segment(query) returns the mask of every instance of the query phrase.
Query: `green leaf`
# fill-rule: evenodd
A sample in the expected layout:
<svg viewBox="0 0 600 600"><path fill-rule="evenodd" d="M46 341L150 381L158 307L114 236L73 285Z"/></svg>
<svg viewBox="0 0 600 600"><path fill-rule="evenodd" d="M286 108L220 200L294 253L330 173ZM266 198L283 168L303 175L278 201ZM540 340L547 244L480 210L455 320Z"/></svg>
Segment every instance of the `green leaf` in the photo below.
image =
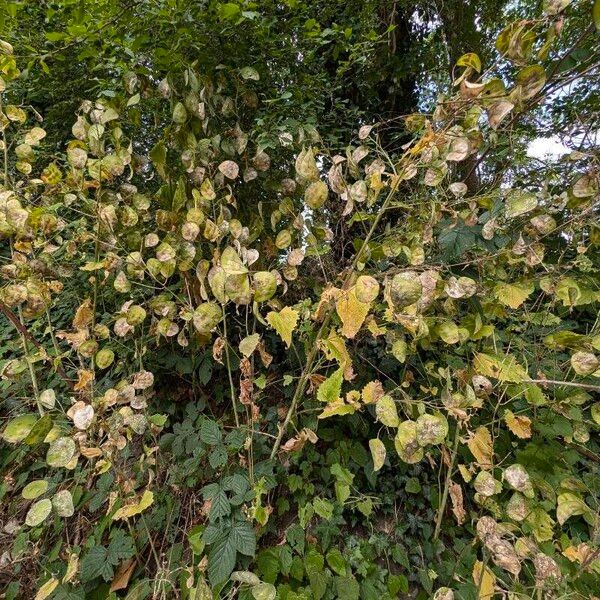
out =
<svg viewBox="0 0 600 600"><path fill-rule="evenodd" d="M572 492L565 492L558 495L557 502L556 516L559 524L563 525L570 517L578 515L592 514L591 509L586 504L580 496Z"/></svg>
<svg viewBox="0 0 600 600"><path fill-rule="evenodd" d="M50 513L53 505L49 499L44 499L38 501L31 506L25 518L25 524L31 527L35 527L41 524L47 518Z"/></svg>
<svg viewBox="0 0 600 600"><path fill-rule="evenodd" d="M268 583L260 583L252 587L251 592L253 597L257 600L274 600L276 596L276 588L272 584Z"/></svg>
<svg viewBox="0 0 600 600"><path fill-rule="evenodd" d="M321 517L329 521L333 515L334 506L331 502L323 498L315 498L313 501L313 506L316 513Z"/></svg>
<svg viewBox="0 0 600 600"><path fill-rule="evenodd" d="M507 283L503 282L497 284L494 289L494 295L502 304L511 308L518 309L533 292L535 288L533 281L524 281L522 282Z"/></svg>
<svg viewBox="0 0 600 600"><path fill-rule="evenodd" d="M240 69L240 74L243 79L247 80L251 80L258 81L260 78L258 71L252 67L247 66Z"/></svg>
<svg viewBox="0 0 600 600"><path fill-rule="evenodd" d="M45 480L36 480L27 484L23 489L21 493L23 498L29 500L34 499L40 496L46 492L49 486L48 482Z"/></svg>
<svg viewBox="0 0 600 600"><path fill-rule="evenodd" d="M48 413L39 419L38 419L24 440L25 443L32 446L42 443L46 438L53 426L53 421L50 415Z"/></svg>
<svg viewBox="0 0 600 600"><path fill-rule="evenodd" d="M254 556L256 551L256 536L252 527L249 522L241 522L234 525L231 530L230 536L235 547L238 552L247 556Z"/></svg>
<svg viewBox="0 0 600 600"><path fill-rule="evenodd" d="M377 419L384 425L388 427L398 427L399 421L396 405L392 397L388 395L384 395L376 404L375 408Z"/></svg>
<svg viewBox="0 0 600 600"><path fill-rule="evenodd" d="M72 438L68 437L60 437L50 443L46 456L46 461L49 466L58 468L67 466L66 465L71 461L75 454L76 450L76 445Z"/></svg>
<svg viewBox="0 0 600 600"><path fill-rule="evenodd" d="M511 219L529 212L537 207L538 203L537 197L534 193L521 190L513 190L507 199L506 204L506 209L505 213L507 219Z"/></svg>
<svg viewBox="0 0 600 600"><path fill-rule="evenodd" d="M108 552L106 548L102 546L94 546L89 550L80 563L80 578L83 583L89 582L98 577L102 577L106 581L110 581L114 575L113 567L108 559Z"/></svg>
<svg viewBox="0 0 600 600"><path fill-rule="evenodd" d="M214 587L226 581L229 577L235 567L236 551L230 536L226 536L211 547L208 556L208 572L210 583Z"/></svg>
<svg viewBox="0 0 600 600"><path fill-rule="evenodd" d="M209 445L213 446L222 443L222 436L220 428L218 424L214 421L207 419L202 422L200 430L200 437L201 441Z"/></svg>
<svg viewBox="0 0 600 600"><path fill-rule="evenodd" d="M384 444L379 438L374 438L369 441L369 447L371 452L373 463L373 469L375 472L380 470L385 462L386 454L386 449Z"/></svg>
<svg viewBox="0 0 600 600"><path fill-rule="evenodd" d="M226 494L222 489L212 498L212 503L210 511L210 517L211 521L229 515L231 511L231 506Z"/></svg>
<svg viewBox="0 0 600 600"><path fill-rule="evenodd" d="M321 383L317 391L317 400L328 403L336 401L340 398L343 378L343 369L339 368Z"/></svg>
<svg viewBox="0 0 600 600"><path fill-rule="evenodd" d="M347 572L346 562L342 554L339 549L333 548L327 553L326 558L327 563L332 570L337 574L341 576L346 576Z"/></svg>
<svg viewBox="0 0 600 600"><path fill-rule="evenodd" d="M17 443L25 439L38 419L38 415L31 413L29 414L21 415L9 421L2 434L2 438L7 442L12 443Z"/></svg>
<svg viewBox="0 0 600 600"><path fill-rule="evenodd" d="M74 512L74 508L73 499L70 490L61 490L54 495L52 499L52 505L55 511L58 516L67 518L73 516Z"/></svg>
<svg viewBox="0 0 600 600"><path fill-rule="evenodd" d="M462 55L457 61L457 66L469 67L473 69L479 73L481 70L481 61L477 54L471 52Z"/></svg>

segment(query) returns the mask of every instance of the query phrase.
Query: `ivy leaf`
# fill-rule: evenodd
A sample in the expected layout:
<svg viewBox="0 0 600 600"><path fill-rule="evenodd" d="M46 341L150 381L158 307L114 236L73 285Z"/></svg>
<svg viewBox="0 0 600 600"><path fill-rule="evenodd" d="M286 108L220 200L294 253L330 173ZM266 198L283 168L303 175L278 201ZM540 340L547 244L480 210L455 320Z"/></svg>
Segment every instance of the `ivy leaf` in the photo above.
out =
<svg viewBox="0 0 600 600"><path fill-rule="evenodd" d="M290 347L292 340L292 333L296 328L299 316L298 312L290 307L284 307L281 311L277 312L272 311L267 314L266 319L269 324L275 329L288 348Z"/></svg>

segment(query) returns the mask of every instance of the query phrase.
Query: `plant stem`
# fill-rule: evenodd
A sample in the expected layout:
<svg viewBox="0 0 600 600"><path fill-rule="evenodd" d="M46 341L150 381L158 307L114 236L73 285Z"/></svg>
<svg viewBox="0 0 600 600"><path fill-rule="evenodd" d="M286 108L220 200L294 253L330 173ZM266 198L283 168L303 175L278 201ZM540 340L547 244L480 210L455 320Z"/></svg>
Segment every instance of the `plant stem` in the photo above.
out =
<svg viewBox="0 0 600 600"><path fill-rule="evenodd" d="M437 540L439 536L442 522L447 502L452 473L456 457L459 440L459 436L460 426L457 424L452 452L450 465L449 465L445 481L444 488L438 513L436 523L433 539Z"/></svg>
<svg viewBox="0 0 600 600"><path fill-rule="evenodd" d="M36 403L39 412L42 417L45 414L39 398L39 388L34 367L29 355L29 348L26 336L23 334L22 330L19 330L25 356L27 362ZM20 324L24 328L23 318L21 309L19 306L18 311Z"/></svg>
<svg viewBox="0 0 600 600"><path fill-rule="evenodd" d="M299 380L290 406L286 414L284 421L281 426L270 455L270 460L275 457L280 446L290 421L295 411L300 399L306 388L307 382L315 360L319 351L319 346L318 342L322 339L324 333L333 315L333 307L330 305L327 310L322 323L313 342L312 347L307 357L305 365ZM342 285L343 290L351 279L357 266L363 251L367 246L398 187L399 181L395 180L392 185L392 187L375 218L368 232L360 249L355 256Z"/></svg>
<svg viewBox="0 0 600 600"><path fill-rule="evenodd" d="M223 326L223 331L225 343L226 367L227 367L230 389L231 398L233 409L236 427L240 427L239 418L237 412L237 405L235 393L235 389L232 376L231 366L229 354L229 347L227 331L226 316L225 306L226 305L222 304Z"/></svg>

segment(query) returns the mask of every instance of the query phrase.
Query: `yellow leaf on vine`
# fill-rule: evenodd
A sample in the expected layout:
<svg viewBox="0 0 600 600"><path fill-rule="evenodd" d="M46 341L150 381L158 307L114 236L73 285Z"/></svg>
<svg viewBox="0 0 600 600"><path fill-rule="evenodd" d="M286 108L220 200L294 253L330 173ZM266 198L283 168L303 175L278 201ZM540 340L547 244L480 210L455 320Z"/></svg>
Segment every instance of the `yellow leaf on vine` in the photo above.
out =
<svg viewBox="0 0 600 600"><path fill-rule="evenodd" d="M336 310L342 322L342 334L346 337L352 339L358 333L369 311L370 303L361 302L357 297L354 287L353 289L343 292L336 301Z"/></svg>
<svg viewBox="0 0 600 600"><path fill-rule="evenodd" d="M491 600L494 596L496 577L492 571L480 561L476 561L473 570L473 580L478 590L478 600Z"/></svg>
<svg viewBox="0 0 600 600"><path fill-rule="evenodd" d="M266 319L269 324L275 329L288 348L290 347L292 340L292 334L297 325L299 314L298 312L290 307L284 307L281 311L277 312L272 311L267 314Z"/></svg>
<svg viewBox="0 0 600 600"><path fill-rule="evenodd" d="M486 427L480 426L470 437L467 442L468 447L482 469L490 469L492 466L493 444L490 432Z"/></svg>
<svg viewBox="0 0 600 600"><path fill-rule="evenodd" d="M526 439L530 438L532 434L531 429L531 421L527 416L515 415L508 409L504 415L504 419L510 431L516 436L521 439Z"/></svg>

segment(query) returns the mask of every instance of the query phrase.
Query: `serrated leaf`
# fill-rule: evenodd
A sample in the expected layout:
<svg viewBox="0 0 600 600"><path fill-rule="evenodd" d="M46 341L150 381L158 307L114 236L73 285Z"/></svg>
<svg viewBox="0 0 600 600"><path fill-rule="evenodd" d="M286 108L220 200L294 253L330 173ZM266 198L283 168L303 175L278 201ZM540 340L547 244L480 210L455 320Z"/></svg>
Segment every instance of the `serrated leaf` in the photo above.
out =
<svg viewBox="0 0 600 600"><path fill-rule="evenodd" d="M473 433L467 442L468 447L482 469L489 469L492 467L493 447L492 438L489 430L485 427L481 426Z"/></svg>
<svg viewBox="0 0 600 600"><path fill-rule="evenodd" d="M205 419L202 423L200 430L200 440L206 444L213 446L220 444L222 440L222 436L220 428L218 424L214 421L209 419Z"/></svg>
<svg viewBox="0 0 600 600"><path fill-rule="evenodd" d="M208 572L210 583L214 587L222 583L227 580L235 567L236 551L230 536L226 536L211 548L208 555Z"/></svg>
<svg viewBox="0 0 600 600"><path fill-rule="evenodd" d="M223 490L219 490L219 492L212 498L212 502L210 511L210 515L211 521L221 517L228 516L231 511L231 505L228 498L226 494Z"/></svg>
<svg viewBox="0 0 600 600"><path fill-rule="evenodd" d="M317 391L317 400L328 403L332 403L340 399L343 376L343 369L340 368L335 371L326 379L321 383Z"/></svg>
<svg viewBox="0 0 600 600"><path fill-rule="evenodd" d="M475 356L474 363L474 367L478 374L488 377L492 377L504 382L521 383L531 380L526 370L518 364L515 358L511 354L501 355L495 355L483 353L479 353Z"/></svg>
<svg viewBox="0 0 600 600"><path fill-rule="evenodd" d="M503 282L496 285L494 289L494 295L502 304L511 308L518 309L533 292L535 288L533 282L527 281L521 282L507 283Z"/></svg>
<svg viewBox="0 0 600 600"><path fill-rule="evenodd" d="M336 302L336 311L342 322L342 335L350 339L354 338L360 329L370 309L370 303L361 302L357 297L355 288L341 293Z"/></svg>
<svg viewBox="0 0 600 600"><path fill-rule="evenodd" d="M299 316L299 313L295 310L288 306L277 312L272 311L267 314L266 319L269 324L275 329L288 348L290 347L292 340L292 334L296 328Z"/></svg>
<svg viewBox="0 0 600 600"><path fill-rule="evenodd" d="M249 522L241 522L236 524L232 527L230 535L234 546L238 552L247 556L254 556L256 552L256 536L252 527Z"/></svg>
<svg viewBox="0 0 600 600"><path fill-rule="evenodd" d="M531 418L521 415L514 415L511 410L507 410L504 415L504 419L510 431L516 436L521 439L526 439L531 438Z"/></svg>

